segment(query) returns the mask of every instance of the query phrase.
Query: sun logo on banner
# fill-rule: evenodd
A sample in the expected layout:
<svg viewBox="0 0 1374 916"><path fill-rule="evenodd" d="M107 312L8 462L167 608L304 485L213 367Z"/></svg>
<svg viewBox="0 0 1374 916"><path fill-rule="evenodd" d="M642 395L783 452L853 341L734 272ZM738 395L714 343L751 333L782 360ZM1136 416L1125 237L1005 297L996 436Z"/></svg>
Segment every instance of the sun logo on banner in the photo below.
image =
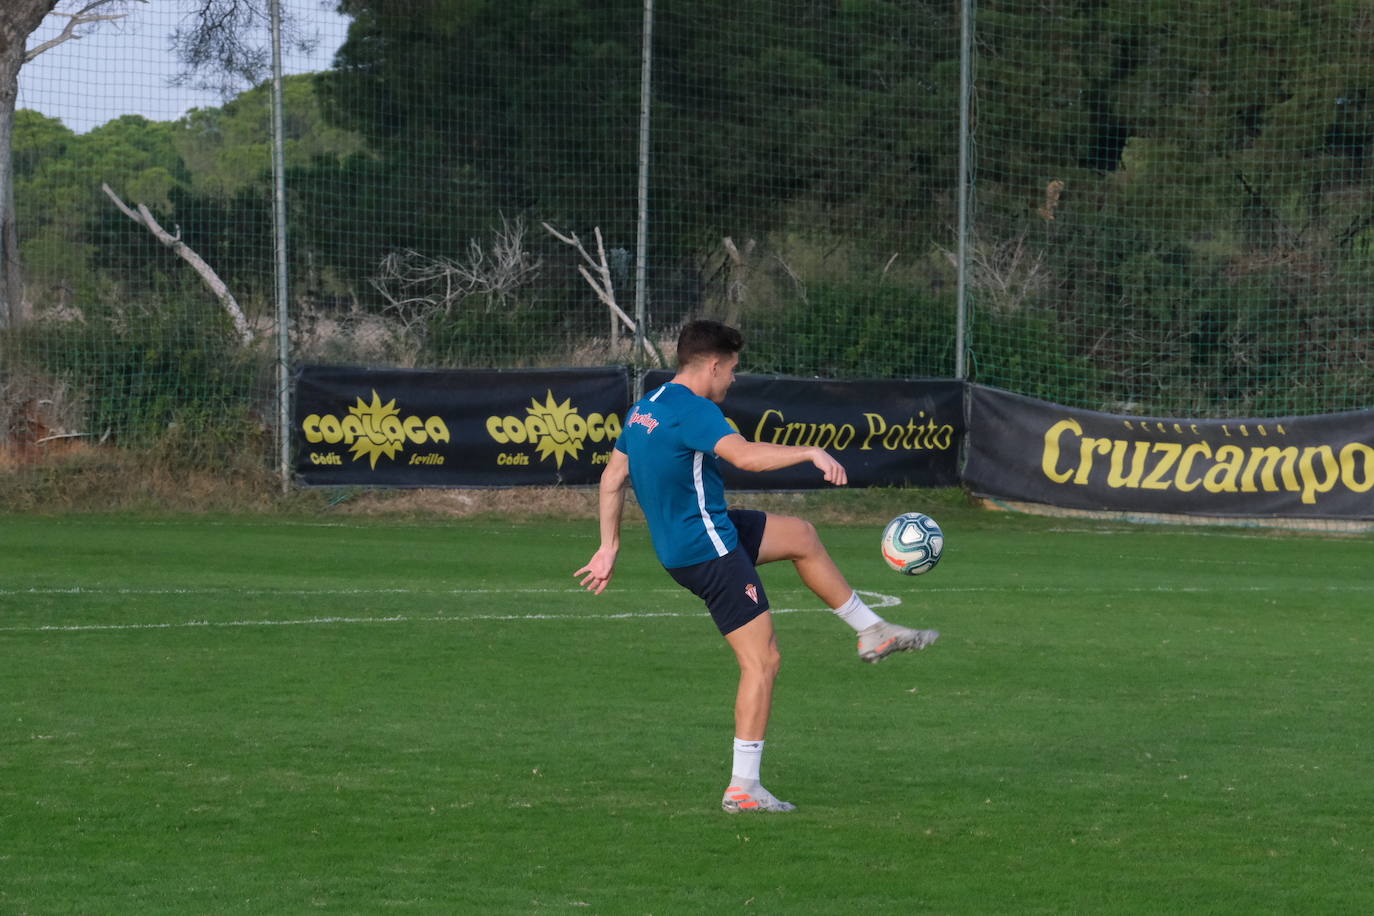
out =
<svg viewBox="0 0 1374 916"><path fill-rule="evenodd" d="M556 403L551 391L546 391L546 401L542 404L535 398L531 398L531 406L526 409L528 414L542 422L542 434L535 445L542 461L553 456L559 469L565 457L576 459L585 439L585 425L576 408L571 406L571 397L560 403Z"/></svg>
<svg viewBox="0 0 1374 916"><path fill-rule="evenodd" d="M395 458L405 444L405 436L396 434L400 430L399 413L395 398L383 405L374 389L370 405L358 396L357 405L349 408L349 412L361 422L362 434L352 442L351 447L355 461L365 456L369 457L371 468L375 469L378 458L384 455L388 458Z"/></svg>

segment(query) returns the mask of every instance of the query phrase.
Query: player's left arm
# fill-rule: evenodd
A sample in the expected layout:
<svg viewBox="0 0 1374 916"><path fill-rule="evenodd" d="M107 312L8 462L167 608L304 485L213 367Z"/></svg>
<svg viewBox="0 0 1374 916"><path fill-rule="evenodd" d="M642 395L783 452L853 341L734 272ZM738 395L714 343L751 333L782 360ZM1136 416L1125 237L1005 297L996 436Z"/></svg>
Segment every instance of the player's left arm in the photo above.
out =
<svg viewBox="0 0 1374 916"><path fill-rule="evenodd" d="M772 443L751 442L738 433L733 433L722 438L715 444L714 453L741 470L755 472L774 470L809 462L821 471L826 481L837 486L847 484L847 474L843 466L823 448L794 446Z"/></svg>
<svg viewBox="0 0 1374 916"><path fill-rule="evenodd" d="M597 595L604 591L613 575L620 544L621 523L630 480L628 455L617 449L612 449L608 463L601 477L599 491L599 521L601 540L600 546L589 562L572 575L582 577L580 584Z"/></svg>

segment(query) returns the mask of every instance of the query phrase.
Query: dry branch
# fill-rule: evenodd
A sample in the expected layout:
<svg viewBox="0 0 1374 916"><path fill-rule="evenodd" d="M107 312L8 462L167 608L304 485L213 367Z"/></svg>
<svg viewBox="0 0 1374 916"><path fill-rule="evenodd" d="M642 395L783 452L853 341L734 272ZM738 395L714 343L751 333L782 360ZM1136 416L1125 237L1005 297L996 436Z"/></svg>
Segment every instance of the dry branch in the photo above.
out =
<svg viewBox="0 0 1374 916"><path fill-rule="evenodd" d="M41 54L69 40L78 40L82 38L75 30L81 26L99 22L117 20L126 17L126 13L96 15L94 11L98 8L121 0L94 0L75 13L55 12L51 15L67 17L68 21L59 35L26 51L23 58L23 63L28 63ZM139 0L140 3L148 0Z"/></svg>
<svg viewBox="0 0 1374 916"><path fill-rule="evenodd" d="M1027 243L1025 230L1014 237L988 243L975 234L967 250L969 283L992 311L1005 314L1018 312L1024 305L1054 285L1055 281L1048 264L1046 252ZM940 248L953 266L958 267L958 258L955 252Z"/></svg>
<svg viewBox="0 0 1374 916"><path fill-rule="evenodd" d="M593 258L575 233L563 234L544 221L543 227L557 239L574 248L587 263L578 265L578 271L597 296L632 334L638 329L636 323L617 303L612 277L599 227L594 227L598 258ZM641 340L646 355L658 362L658 356L645 335ZM588 269L588 265L597 272L595 277Z"/></svg>
<svg viewBox="0 0 1374 916"><path fill-rule="evenodd" d="M179 233L175 236L167 232L152 215L146 205L138 204L136 211L127 206L107 184L101 183L102 190L122 212L132 220L148 229L157 240L177 254L195 270L219 300L232 321L236 331L245 347L252 343L252 334L240 307L226 285L212 268L192 249L179 239Z"/></svg>
<svg viewBox="0 0 1374 916"><path fill-rule="evenodd" d="M526 228L523 219L507 220L503 215L501 228L495 231L489 252L477 239L470 239L465 262L441 256L432 256L410 249L390 252L380 262L376 276L369 278L369 282L388 303L387 310L395 313L408 333L417 333L435 313L447 314L470 296L484 296L489 313L498 307L509 309L518 290L537 277L542 261L531 256L524 246Z"/></svg>
<svg viewBox="0 0 1374 916"><path fill-rule="evenodd" d="M721 241L727 256L723 269L727 278L724 295L726 304L725 323L732 326L739 325L745 301L748 297L750 284L756 271L756 267L750 260L757 245L756 240L751 238L745 244L742 252L731 237L727 236Z"/></svg>
<svg viewBox="0 0 1374 916"><path fill-rule="evenodd" d="M35 445L57 440L72 438L87 437L90 433L80 432L72 433L56 433L34 440Z"/></svg>

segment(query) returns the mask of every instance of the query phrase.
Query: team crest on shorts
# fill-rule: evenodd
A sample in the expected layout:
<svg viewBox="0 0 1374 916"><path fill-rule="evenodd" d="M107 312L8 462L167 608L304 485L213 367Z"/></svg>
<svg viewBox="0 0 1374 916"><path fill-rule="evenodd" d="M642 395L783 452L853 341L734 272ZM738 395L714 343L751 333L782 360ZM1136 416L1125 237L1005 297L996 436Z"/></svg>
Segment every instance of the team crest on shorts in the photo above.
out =
<svg viewBox="0 0 1374 916"><path fill-rule="evenodd" d="M744 590L747 596L756 604L758 603L758 590L756 585L752 583L745 585Z"/></svg>

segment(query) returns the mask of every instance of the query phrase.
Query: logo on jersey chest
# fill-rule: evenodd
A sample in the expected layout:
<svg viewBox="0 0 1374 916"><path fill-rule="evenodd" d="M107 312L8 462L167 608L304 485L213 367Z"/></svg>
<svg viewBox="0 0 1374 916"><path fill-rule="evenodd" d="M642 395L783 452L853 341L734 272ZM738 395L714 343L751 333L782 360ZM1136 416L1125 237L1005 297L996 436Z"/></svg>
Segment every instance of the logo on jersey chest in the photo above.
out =
<svg viewBox="0 0 1374 916"><path fill-rule="evenodd" d="M651 414L642 412L637 407L627 421L629 426L640 425L645 427L648 433L652 433L659 423Z"/></svg>

